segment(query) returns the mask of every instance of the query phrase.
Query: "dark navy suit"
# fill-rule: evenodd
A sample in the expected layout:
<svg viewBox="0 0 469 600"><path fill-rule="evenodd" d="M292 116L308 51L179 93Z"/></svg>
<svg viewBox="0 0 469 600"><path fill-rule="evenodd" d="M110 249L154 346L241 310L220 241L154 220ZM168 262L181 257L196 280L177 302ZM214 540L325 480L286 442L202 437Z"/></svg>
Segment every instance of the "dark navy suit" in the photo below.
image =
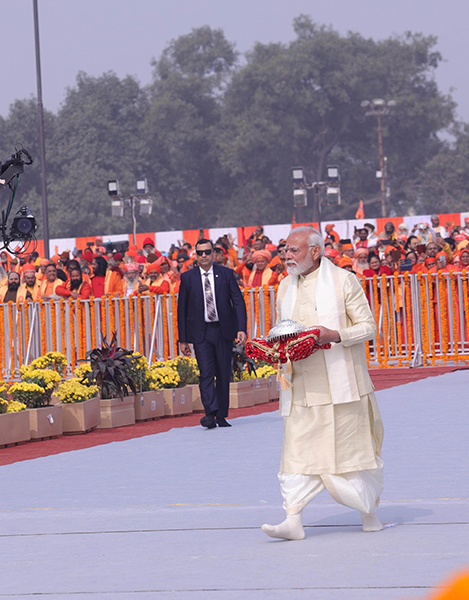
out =
<svg viewBox="0 0 469 600"><path fill-rule="evenodd" d="M236 281L232 270L213 262L215 301L219 321L211 323L205 322L205 297L201 277L201 271L198 266L182 274L178 299L178 319L179 343L193 343L200 372L199 386L206 415L214 414L224 418L228 415L229 401L229 388L233 342L239 330L246 332L247 326L246 308L242 294Z"/></svg>

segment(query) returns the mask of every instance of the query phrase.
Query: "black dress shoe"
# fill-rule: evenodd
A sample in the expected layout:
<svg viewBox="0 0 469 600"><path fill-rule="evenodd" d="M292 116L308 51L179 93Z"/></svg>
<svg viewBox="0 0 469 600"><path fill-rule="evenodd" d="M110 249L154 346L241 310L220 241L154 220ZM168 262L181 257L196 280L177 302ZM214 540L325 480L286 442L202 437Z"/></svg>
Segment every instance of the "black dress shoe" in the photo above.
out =
<svg viewBox="0 0 469 600"><path fill-rule="evenodd" d="M231 424L228 423L224 417L217 417L216 420L216 422L219 427L231 427Z"/></svg>
<svg viewBox="0 0 469 600"><path fill-rule="evenodd" d="M202 426L208 429L216 428L216 424L215 417L211 415L208 415L201 418L200 423Z"/></svg>

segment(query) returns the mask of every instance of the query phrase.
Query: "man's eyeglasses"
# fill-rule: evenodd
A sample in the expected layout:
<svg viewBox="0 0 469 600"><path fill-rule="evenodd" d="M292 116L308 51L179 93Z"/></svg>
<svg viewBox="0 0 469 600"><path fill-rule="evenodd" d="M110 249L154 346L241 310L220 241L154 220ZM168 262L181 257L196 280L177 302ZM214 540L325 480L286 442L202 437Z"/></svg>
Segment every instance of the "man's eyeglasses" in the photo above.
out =
<svg viewBox="0 0 469 600"><path fill-rule="evenodd" d="M289 253L288 252L294 255L298 254L300 252L301 248L295 247L284 247L285 253ZM313 245L309 245L308 248L311 248L316 246L317 244Z"/></svg>
<svg viewBox="0 0 469 600"><path fill-rule="evenodd" d="M211 249L208 249L204 250L196 250L196 254L199 256L203 256L204 254L208 256L212 254L213 250Z"/></svg>

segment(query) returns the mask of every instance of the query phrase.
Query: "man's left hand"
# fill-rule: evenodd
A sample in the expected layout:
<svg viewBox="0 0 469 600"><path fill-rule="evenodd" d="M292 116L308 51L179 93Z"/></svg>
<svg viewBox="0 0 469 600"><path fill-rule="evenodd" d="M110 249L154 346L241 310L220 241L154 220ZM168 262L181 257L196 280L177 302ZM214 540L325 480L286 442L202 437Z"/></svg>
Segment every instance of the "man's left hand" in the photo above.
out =
<svg viewBox="0 0 469 600"><path fill-rule="evenodd" d="M333 342L338 343L341 341L340 335L338 331L329 329L329 328L322 326L317 326L317 330L318 328L320 333L319 332L318 344L322 346Z"/></svg>
<svg viewBox="0 0 469 600"><path fill-rule="evenodd" d="M240 346L244 345L246 342L247 337L246 332L242 331L238 331L237 336L237 345Z"/></svg>

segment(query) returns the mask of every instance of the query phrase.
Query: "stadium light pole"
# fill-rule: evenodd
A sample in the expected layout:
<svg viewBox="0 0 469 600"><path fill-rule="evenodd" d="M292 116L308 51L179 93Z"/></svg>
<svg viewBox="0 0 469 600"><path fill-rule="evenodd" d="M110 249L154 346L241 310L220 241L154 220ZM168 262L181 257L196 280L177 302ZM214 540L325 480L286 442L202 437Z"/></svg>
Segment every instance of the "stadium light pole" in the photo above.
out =
<svg viewBox="0 0 469 600"><path fill-rule="evenodd" d="M50 259L49 236L49 227L48 216L47 195L46 172L45 148L42 91L40 53L39 34L38 7L37 0L33 0L35 40L36 67L37 83L37 96L38 118L40 150L41 172L41 181L43 224L43 228L44 248L45 258Z"/></svg>
<svg viewBox="0 0 469 600"><path fill-rule="evenodd" d="M382 130L382 126L381 117L390 114L392 108L396 106L396 102L392 100L387 102L383 99L374 99L371 101L365 100L361 102L362 108L367 109L365 116L374 116L377 118L378 134L378 150L380 166L381 192L381 207L382 217L386 217L386 180L387 176L386 167L386 158L383 151Z"/></svg>

